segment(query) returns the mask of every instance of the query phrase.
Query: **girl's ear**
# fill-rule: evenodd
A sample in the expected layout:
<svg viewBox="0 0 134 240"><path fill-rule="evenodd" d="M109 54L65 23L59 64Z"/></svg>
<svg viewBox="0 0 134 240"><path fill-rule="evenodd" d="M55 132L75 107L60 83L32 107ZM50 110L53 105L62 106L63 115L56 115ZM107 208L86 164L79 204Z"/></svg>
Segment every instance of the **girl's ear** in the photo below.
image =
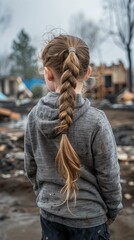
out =
<svg viewBox="0 0 134 240"><path fill-rule="evenodd" d="M85 80L88 80L92 72L92 69L89 65L88 68L87 72L85 76Z"/></svg>
<svg viewBox="0 0 134 240"><path fill-rule="evenodd" d="M49 81L53 81L54 80L54 76L52 70L50 68L46 67L45 66L45 71L44 75L45 79L47 79Z"/></svg>

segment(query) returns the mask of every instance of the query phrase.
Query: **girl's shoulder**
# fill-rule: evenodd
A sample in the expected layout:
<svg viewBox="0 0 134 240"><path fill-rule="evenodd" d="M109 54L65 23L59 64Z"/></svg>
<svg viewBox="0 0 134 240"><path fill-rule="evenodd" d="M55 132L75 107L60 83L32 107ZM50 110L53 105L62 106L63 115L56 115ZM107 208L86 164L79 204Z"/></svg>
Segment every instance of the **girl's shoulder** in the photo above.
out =
<svg viewBox="0 0 134 240"><path fill-rule="evenodd" d="M94 128L99 129L97 128L108 127L112 128L111 127L111 126L107 117L104 111L90 105L86 113L85 119L86 117L87 121L87 124L91 124L93 128L94 125Z"/></svg>
<svg viewBox="0 0 134 240"><path fill-rule="evenodd" d="M90 105L87 110L87 114L95 120L98 121L108 121L107 117L104 111L97 108L91 105Z"/></svg>

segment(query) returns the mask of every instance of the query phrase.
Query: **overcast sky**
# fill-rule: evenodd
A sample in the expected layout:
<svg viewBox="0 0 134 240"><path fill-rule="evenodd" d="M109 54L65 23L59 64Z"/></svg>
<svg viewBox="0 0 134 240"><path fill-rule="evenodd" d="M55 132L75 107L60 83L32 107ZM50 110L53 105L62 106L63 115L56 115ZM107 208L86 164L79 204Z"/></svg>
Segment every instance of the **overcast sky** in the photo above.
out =
<svg viewBox="0 0 134 240"><path fill-rule="evenodd" d="M42 41L42 36L48 29L55 28L61 28L65 30L65 32L69 33L70 27L70 20L72 16L77 14L81 12L84 14L87 19L90 19L98 23L102 17L103 11L102 4L103 0L1 0L5 9L8 9L8 11L11 11L12 17L9 25L7 29L1 34L0 53L7 52L11 51L11 43L16 37L19 31L23 28L25 29L27 33L31 36L33 43L36 48L40 49ZM98 64L100 60L107 64L117 63L120 58L125 64L127 63L125 53L113 44L111 39L110 43L105 43L101 46L99 54L97 49L91 56L91 61Z"/></svg>

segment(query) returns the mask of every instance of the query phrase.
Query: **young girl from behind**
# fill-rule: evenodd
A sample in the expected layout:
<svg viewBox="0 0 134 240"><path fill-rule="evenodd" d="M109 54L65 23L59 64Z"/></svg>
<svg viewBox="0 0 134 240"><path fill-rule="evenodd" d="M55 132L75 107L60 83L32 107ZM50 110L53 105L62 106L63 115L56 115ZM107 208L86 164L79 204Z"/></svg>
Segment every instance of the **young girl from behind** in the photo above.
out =
<svg viewBox="0 0 134 240"><path fill-rule="evenodd" d="M118 213L122 209L121 197L120 174L115 141L111 127L103 111L97 109L91 106L88 99L84 99L81 95L83 84L89 78L91 73L89 51L88 47L84 41L76 37L68 35L59 35L48 42L42 52L42 59L44 67L46 85L50 91L45 97L41 98L36 106L29 112L25 136L25 154L24 165L27 176L30 180L33 186L34 191L37 197L36 201L37 205L40 209L40 218L42 230L42 240L48 239L51 240L82 240L86 239L89 240L110 239L109 224L114 221Z"/></svg>

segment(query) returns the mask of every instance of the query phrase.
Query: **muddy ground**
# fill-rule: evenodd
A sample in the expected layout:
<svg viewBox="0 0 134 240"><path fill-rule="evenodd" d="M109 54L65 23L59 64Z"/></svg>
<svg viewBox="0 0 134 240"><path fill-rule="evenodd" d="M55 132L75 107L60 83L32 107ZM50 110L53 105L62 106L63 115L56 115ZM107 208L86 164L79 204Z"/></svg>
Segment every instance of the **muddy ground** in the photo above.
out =
<svg viewBox="0 0 134 240"><path fill-rule="evenodd" d="M37 240L41 239L41 232L39 220L39 210L36 206L36 200L34 195L30 184L25 176L23 175L5 179L0 177L0 240ZM121 180L123 191L123 199L124 209L113 224L110 227L112 235L112 240L134 240L134 188L133 184L134 180L134 162L120 161L121 173ZM106 110L106 114L110 122L113 127L117 126L121 126L123 124L134 125L134 112L124 111L116 111Z"/></svg>

